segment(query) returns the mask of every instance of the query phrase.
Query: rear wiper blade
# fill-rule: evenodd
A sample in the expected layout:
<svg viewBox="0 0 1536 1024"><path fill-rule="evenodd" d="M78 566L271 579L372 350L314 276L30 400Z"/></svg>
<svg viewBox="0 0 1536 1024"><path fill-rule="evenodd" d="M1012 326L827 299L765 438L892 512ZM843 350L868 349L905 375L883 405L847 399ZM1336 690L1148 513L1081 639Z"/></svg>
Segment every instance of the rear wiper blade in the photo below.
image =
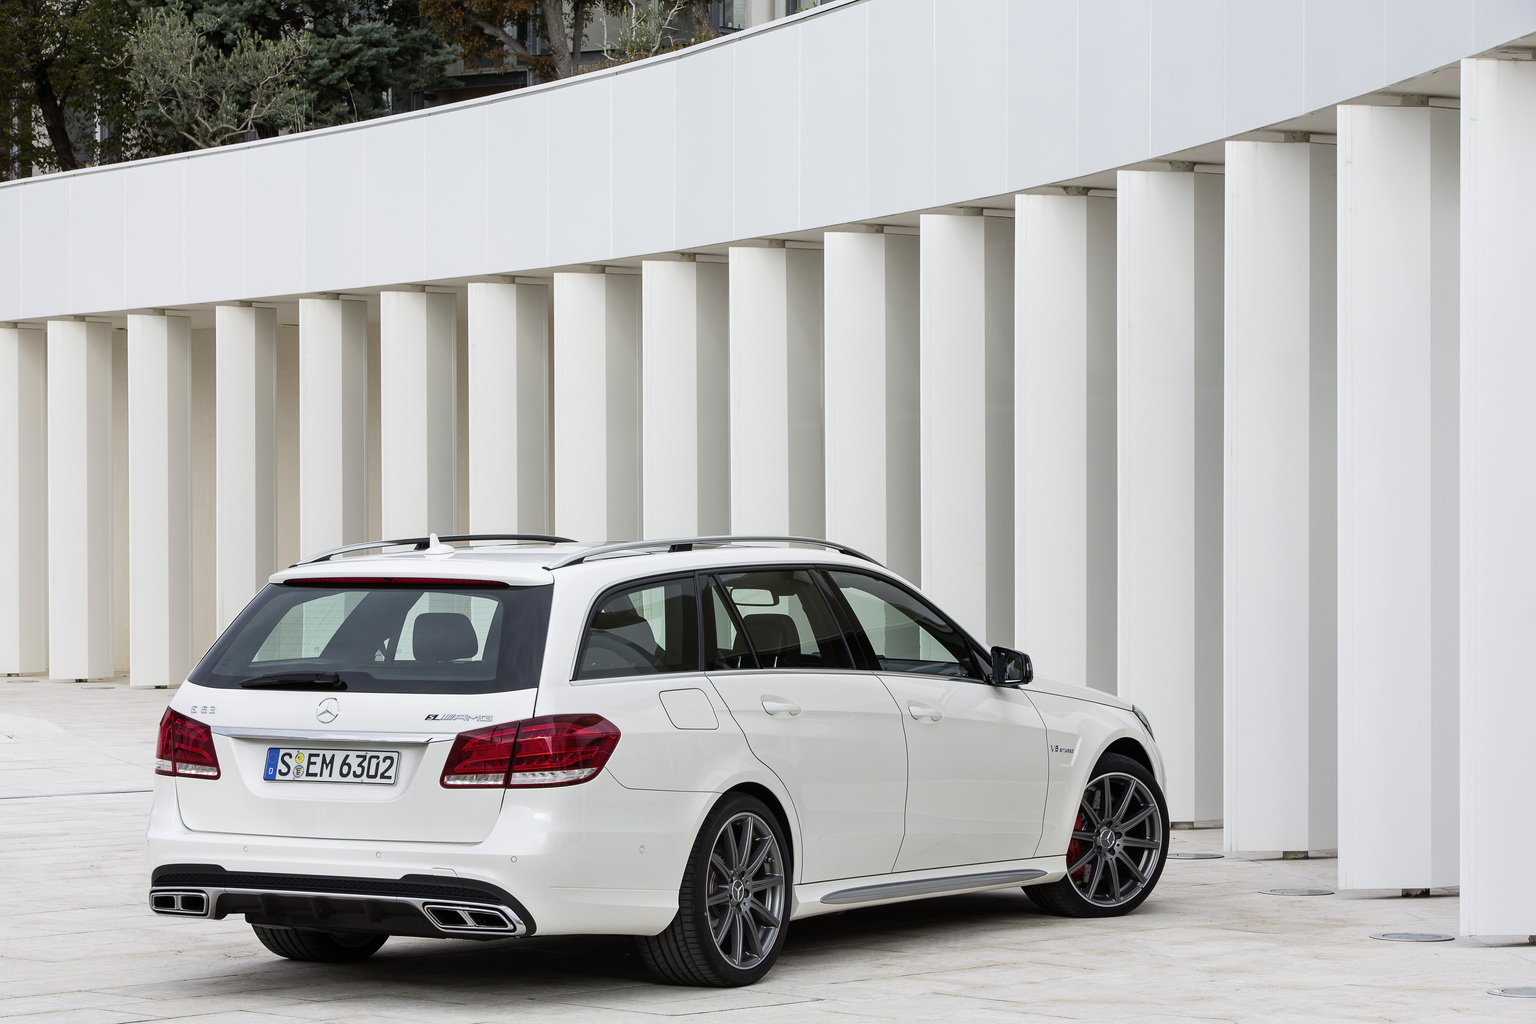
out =
<svg viewBox="0 0 1536 1024"><path fill-rule="evenodd" d="M290 672L265 675L241 681L239 685L245 688L333 689L338 690L347 690L347 685L336 673Z"/></svg>

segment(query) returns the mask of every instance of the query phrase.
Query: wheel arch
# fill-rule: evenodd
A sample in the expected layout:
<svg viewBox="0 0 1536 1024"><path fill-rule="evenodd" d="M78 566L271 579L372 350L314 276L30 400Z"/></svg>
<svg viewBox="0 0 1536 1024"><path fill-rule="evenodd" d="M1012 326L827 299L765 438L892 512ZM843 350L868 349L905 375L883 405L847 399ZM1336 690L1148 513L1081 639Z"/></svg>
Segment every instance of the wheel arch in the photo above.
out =
<svg viewBox="0 0 1536 1024"><path fill-rule="evenodd" d="M1102 750L1098 758L1101 762L1106 755L1115 754L1125 756L1137 762L1147 769L1156 778L1158 774L1158 770L1151 755L1141 743L1129 736L1122 736L1111 743Z"/></svg>
<svg viewBox="0 0 1536 1024"><path fill-rule="evenodd" d="M779 797L768 787L756 782L742 782L735 785L721 795L720 801L738 792L761 800L775 816L784 834L788 848L786 852L792 873L797 865L797 854L793 821Z"/></svg>

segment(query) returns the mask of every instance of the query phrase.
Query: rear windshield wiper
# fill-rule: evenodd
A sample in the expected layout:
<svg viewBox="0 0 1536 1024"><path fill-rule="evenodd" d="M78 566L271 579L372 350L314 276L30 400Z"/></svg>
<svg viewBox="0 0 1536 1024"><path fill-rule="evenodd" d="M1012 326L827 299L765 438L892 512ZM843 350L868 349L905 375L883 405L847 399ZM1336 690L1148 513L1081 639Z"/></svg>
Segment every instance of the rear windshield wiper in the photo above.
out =
<svg viewBox="0 0 1536 1024"><path fill-rule="evenodd" d="M239 685L244 688L282 688L303 690L318 689L346 690L348 685L335 673L295 672L264 675L241 681Z"/></svg>

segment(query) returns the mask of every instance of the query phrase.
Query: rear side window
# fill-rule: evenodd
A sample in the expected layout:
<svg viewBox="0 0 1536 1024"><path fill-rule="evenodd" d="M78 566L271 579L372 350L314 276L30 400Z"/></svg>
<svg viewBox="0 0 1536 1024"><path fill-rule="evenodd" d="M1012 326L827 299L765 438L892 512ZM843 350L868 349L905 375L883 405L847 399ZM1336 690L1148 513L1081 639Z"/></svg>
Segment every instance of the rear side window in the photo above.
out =
<svg viewBox="0 0 1536 1024"><path fill-rule="evenodd" d="M576 674L578 680L699 671L698 620L693 577L666 580L654 580L610 592L600 598L584 636Z"/></svg>
<svg viewBox="0 0 1536 1024"><path fill-rule="evenodd" d="M201 685L230 688L265 680L282 685L286 676L297 686L304 677L337 677L349 690L368 692L479 693L536 687L542 661L550 607L550 587L474 587L431 589L418 586L337 587L290 584L267 586L210 649L188 678Z"/></svg>
<svg viewBox="0 0 1536 1024"><path fill-rule="evenodd" d="M879 671L982 678L981 670L965 638L933 609L914 595L892 583L862 573L829 571L828 576L841 594L863 633Z"/></svg>
<svg viewBox="0 0 1536 1024"><path fill-rule="evenodd" d="M719 580L740 621L761 669L844 669L853 667L850 654L830 609L810 573L804 570L765 570L721 575Z"/></svg>

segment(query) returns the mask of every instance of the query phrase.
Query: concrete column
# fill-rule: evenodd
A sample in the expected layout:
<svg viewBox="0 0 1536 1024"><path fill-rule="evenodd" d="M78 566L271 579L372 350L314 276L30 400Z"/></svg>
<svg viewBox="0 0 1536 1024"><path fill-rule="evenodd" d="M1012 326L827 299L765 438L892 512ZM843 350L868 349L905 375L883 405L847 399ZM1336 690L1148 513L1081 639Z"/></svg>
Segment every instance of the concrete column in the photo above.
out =
<svg viewBox="0 0 1536 1024"><path fill-rule="evenodd" d="M1531 383L1536 380L1536 346L1527 298L1536 267L1531 241L1536 225L1536 195L1531 172L1536 166L1536 66L1528 62L1467 60L1462 62L1460 233L1460 800L1461 932L1473 935L1536 934L1536 893L1520 875L1521 852L1536 842L1536 818L1529 813L1531 723L1536 720L1536 693L1530 685L1530 634L1536 615L1536 553L1530 513L1536 505L1536 403L1531 400Z"/></svg>
<svg viewBox="0 0 1536 1024"><path fill-rule="evenodd" d="M274 412L276 311L270 307L218 306L216 312L216 601L217 628L222 632L279 566L276 551L276 472Z"/></svg>
<svg viewBox="0 0 1536 1024"><path fill-rule="evenodd" d="M925 591L984 643L1011 645L1014 631L1014 222L1008 218L941 214L921 216L920 320L921 577Z"/></svg>
<svg viewBox="0 0 1536 1024"><path fill-rule="evenodd" d="M548 532L550 527L549 455L550 321L547 285L475 282L468 285L468 500L470 532Z"/></svg>
<svg viewBox="0 0 1536 1024"><path fill-rule="evenodd" d="M113 330L111 324L78 320L49 321L47 330L48 600L48 671L53 679L103 678L113 675L113 572L111 488L111 411Z"/></svg>
<svg viewBox="0 0 1536 1024"><path fill-rule="evenodd" d="M1223 177L1193 172L1119 171L1117 190L1118 671L1119 695L1145 708L1156 730L1168 774L1167 800L1173 821L1215 820L1222 815L1222 485Z"/></svg>
<svg viewBox="0 0 1536 1024"><path fill-rule="evenodd" d="M727 533L730 527L729 326L727 267L719 263L649 260L642 262L642 413L643 433L642 524L646 537L713 535Z"/></svg>
<svg viewBox="0 0 1536 1024"><path fill-rule="evenodd" d="M383 537L421 536L430 533L456 533L457 329L457 297L450 293L415 291L382 291L380 298L380 454Z"/></svg>
<svg viewBox="0 0 1536 1024"><path fill-rule="evenodd" d="M914 582L920 579L919 397L919 237L893 233L830 232L825 235L825 362L826 536L862 550Z"/></svg>
<svg viewBox="0 0 1536 1024"><path fill-rule="evenodd" d="M128 493L130 682L135 686L165 686L179 684L192 666L192 523L190 439L191 361L189 316L128 315Z"/></svg>
<svg viewBox="0 0 1536 1024"><path fill-rule="evenodd" d="M1106 197L1029 195L1017 197L1016 354L1016 508L1016 640L1031 656L1038 672L1072 683L1116 693L1116 656L1115 199Z"/></svg>
<svg viewBox="0 0 1536 1024"><path fill-rule="evenodd" d="M43 330L0 325L0 674L31 674L45 671L48 663L46 542L47 538L46 343Z"/></svg>
<svg viewBox="0 0 1536 1024"><path fill-rule="evenodd" d="M1337 846L1336 540L1336 147L1297 141L1226 143L1224 570L1225 846L1232 851L1307 851Z"/></svg>
<svg viewBox="0 0 1536 1024"><path fill-rule="evenodd" d="M638 275L594 273L558 273L554 275L554 345L553 354L555 531L585 541L637 539L640 533L640 279Z"/></svg>
<svg viewBox="0 0 1536 1024"><path fill-rule="evenodd" d="M1339 118L1339 576L1338 581L1339 883L1346 888L1417 888L1457 884L1457 584L1458 134L1456 110L1427 108L1340 106Z"/></svg>
<svg viewBox="0 0 1536 1024"><path fill-rule="evenodd" d="M822 407L823 253L819 250L778 247L731 247L729 251L730 281L730 367L731 531L743 534L784 534L820 537L825 531Z"/></svg>
<svg viewBox="0 0 1536 1024"><path fill-rule="evenodd" d="M300 400L299 539L301 558L327 549L368 539L367 512L368 478L367 455L367 304L359 299L307 298L300 300L299 351Z"/></svg>

